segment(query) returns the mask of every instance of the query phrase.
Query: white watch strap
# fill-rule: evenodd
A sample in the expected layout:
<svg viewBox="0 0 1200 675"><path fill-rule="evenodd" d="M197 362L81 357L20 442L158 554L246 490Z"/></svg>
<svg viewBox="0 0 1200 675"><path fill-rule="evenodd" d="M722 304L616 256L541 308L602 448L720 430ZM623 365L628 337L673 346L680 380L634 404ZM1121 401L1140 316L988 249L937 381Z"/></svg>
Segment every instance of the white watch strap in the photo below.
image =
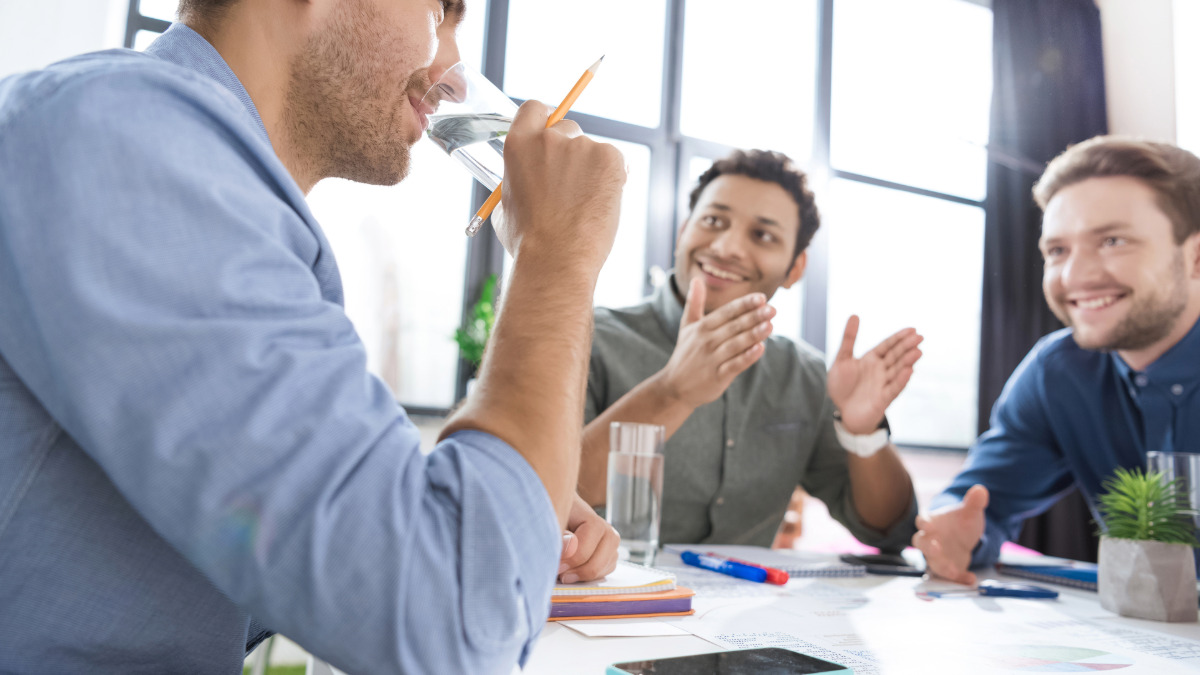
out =
<svg viewBox="0 0 1200 675"><path fill-rule="evenodd" d="M889 444L890 435L887 429L881 428L869 434L859 435L852 434L845 429L840 420L834 419L834 427L839 443L849 452L861 457L870 457Z"/></svg>

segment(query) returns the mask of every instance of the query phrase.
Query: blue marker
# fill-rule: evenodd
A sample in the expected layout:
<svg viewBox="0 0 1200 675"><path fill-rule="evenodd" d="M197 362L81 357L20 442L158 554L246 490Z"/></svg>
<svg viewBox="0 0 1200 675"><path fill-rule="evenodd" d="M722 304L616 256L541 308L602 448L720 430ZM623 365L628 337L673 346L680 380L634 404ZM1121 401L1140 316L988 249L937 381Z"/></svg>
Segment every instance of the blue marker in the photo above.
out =
<svg viewBox="0 0 1200 675"><path fill-rule="evenodd" d="M689 565L699 567L749 581L762 583L766 581L768 571L764 569L689 551L685 551L680 554L682 561Z"/></svg>

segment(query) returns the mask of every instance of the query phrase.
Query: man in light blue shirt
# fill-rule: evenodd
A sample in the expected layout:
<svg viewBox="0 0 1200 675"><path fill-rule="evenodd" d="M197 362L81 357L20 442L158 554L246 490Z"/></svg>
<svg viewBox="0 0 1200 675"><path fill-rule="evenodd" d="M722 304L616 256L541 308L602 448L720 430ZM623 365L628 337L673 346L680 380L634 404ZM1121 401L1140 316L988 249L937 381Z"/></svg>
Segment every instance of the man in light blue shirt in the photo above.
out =
<svg viewBox="0 0 1200 675"><path fill-rule="evenodd" d="M342 309L342 290L333 254L303 197L324 176L390 185L405 176L409 148L422 134L421 93L458 58L453 33L463 11L461 2L340 0L287 3L270 0L184 0L180 19L143 54L122 50L89 54L0 83L0 672L236 673L262 625L286 634L320 657L350 672L504 672L524 660L547 615L565 529L578 528L588 510L574 496L595 278L613 242L624 172L618 151L585 138L569 121L545 130L549 109L536 102L523 106L507 140L504 222L497 233L516 261L475 393L448 423L436 451L422 456L417 431L380 381L366 373L364 349Z"/></svg>

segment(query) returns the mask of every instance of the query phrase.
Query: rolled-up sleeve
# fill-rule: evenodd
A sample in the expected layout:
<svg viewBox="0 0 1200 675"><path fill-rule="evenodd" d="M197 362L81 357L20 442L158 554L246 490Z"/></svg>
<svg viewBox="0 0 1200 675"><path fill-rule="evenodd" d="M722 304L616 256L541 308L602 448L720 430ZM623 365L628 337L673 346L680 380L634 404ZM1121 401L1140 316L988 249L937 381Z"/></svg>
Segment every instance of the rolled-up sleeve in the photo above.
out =
<svg viewBox="0 0 1200 675"><path fill-rule="evenodd" d="M71 83L45 93L37 108L0 122L0 166L23 166L0 195L0 351L25 384L153 529L241 608L338 666L353 672L508 672L529 650L547 616L561 542L553 507L536 473L516 450L478 431L457 433L423 456L418 434L384 385L366 372L366 353L340 303L340 285L326 245L297 189L234 98L214 99L212 82L148 70Z"/></svg>

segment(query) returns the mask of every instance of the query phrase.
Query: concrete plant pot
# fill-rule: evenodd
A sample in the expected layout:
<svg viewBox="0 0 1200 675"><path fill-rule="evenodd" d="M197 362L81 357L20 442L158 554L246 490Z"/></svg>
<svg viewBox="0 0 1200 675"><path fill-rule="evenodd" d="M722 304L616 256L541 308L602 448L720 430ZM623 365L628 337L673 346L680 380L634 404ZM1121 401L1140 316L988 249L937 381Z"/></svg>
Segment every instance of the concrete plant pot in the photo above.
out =
<svg viewBox="0 0 1200 675"><path fill-rule="evenodd" d="M1102 607L1122 616L1169 622L1196 622L1198 617L1198 604L1195 561L1191 547L1185 544L1170 544L1159 542L1102 537L1100 545L1099 557L1098 590Z"/></svg>

